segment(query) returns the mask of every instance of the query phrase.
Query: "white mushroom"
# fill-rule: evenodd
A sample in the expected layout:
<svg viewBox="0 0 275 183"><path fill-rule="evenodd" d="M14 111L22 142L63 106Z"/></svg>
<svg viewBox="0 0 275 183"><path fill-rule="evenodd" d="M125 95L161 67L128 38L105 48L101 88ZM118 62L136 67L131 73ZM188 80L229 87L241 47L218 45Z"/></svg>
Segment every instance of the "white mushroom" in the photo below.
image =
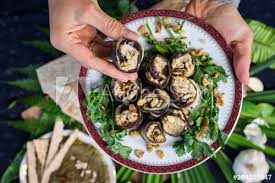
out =
<svg viewBox="0 0 275 183"><path fill-rule="evenodd" d="M247 139L254 143L255 144L261 147L263 147L263 145L267 142L267 138L265 134L263 133L262 132L259 126L255 123L251 123L247 125L246 125L243 132L244 132L245 135Z"/></svg>
<svg viewBox="0 0 275 183"><path fill-rule="evenodd" d="M259 92L264 90L264 86L263 83L259 78L255 77L250 77L249 80L248 86L249 90L252 90L254 92Z"/></svg>
<svg viewBox="0 0 275 183"><path fill-rule="evenodd" d="M266 160L264 153L261 153L263 152L252 149L248 149L250 150L245 150L240 152L238 156L235 159L233 165L233 170L238 179L245 183L256 183L260 182L265 179L266 176L269 171L269 166Z"/></svg>

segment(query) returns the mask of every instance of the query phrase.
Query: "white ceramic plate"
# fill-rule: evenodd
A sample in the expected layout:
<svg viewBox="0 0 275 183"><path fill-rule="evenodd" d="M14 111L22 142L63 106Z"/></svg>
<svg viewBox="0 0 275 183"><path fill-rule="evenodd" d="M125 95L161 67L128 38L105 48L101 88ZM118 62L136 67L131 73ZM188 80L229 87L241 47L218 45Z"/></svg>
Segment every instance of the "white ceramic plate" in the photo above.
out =
<svg viewBox="0 0 275 183"><path fill-rule="evenodd" d="M226 83L220 82L219 85L219 91L224 94L224 98L225 102L224 106L220 107L219 119L218 121L220 129L230 135L233 130L238 117L242 100L242 87L240 83L236 78L232 66L232 52L222 37L214 29L197 18L181 12L166 10L148 10L133 14L124 18L122 21L127 27L136 32L140 25L145 25L147 20L154 32L157 16L171 17L173 23L185 19L184 30L188 39L184 41L191 47L198 49L202 48L210 54L216 64L222 66L225 70L228 77ZM205 157L199 160L192 159L191 155L187 154L181 157L177 156L173 148L173 143L181 138L168 136L166 141L159 149L163 150L165 154L164 159L159 159L155 152L149 153L146 150L145 142L142 137L134 138L127 136L123 138L122 144L130 147L133 149L141 149L146 152L142 158L137 158L133 151L128 159L124 159L118 155L115 155L106 148L104 142L97 131L99 127L96 122L92 122L86 115L86 108L84 104L85 96L90 89L98 84L101 80L102 75L96 71L82 68L80 72L80 77L85 77L84 88L81 88L81 84L79 84L79 98L82 115L87 129L91 135L103 150L109 154L115 161L138 171L154 173L168 173L186 170L199 164L210 157ZM164 29L159 33L154 33L157 39L162 40L170 35ZM139 42L144 46L145 50L150 47L143 37L140 36ZM212 145L215 150L219 150L219 145L211 141L204 139L205 142Z"/></svg>
<svg viewBox="0 0 275 183"><path fill-rule="evenodd" d="M113 162L109 157L97 144L92 138L85 134L81 132L79 132L79 140L88 144L95 147L100 153L103 159L103 160L107 166L110 179L110 183L115 183L116 181L116 170ZM20 183L27 183L27 168L28 168L27 164L27 160L26 153L20 165L19 173L19 177ZM40 137L40 138L47 139L51 138L52 134L52 132L50 132ZM65 130L64 132L64 136L69 136L72 132L72 130Z"/></svg>

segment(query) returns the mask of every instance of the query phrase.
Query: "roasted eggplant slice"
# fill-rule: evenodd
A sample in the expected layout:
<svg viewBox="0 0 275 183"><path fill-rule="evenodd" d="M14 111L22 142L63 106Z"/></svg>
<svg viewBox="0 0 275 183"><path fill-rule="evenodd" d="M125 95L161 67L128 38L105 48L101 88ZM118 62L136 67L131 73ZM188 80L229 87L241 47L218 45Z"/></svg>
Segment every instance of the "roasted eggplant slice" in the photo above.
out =
<svg viewBox="0 0 275 183"><path fill-rule="evenodd" d="M164 131L168 134L172 136L178 136L182 134L188 127L188 120L183 111L179 109L170 109L168 113L163 117L161 123L162 121Z"/></svg>
<svg viewBox="0 0 275 183"><path fill-rule="evenodd" d="M125 39L120 39L115 45L113 49L113 55L112 53L113 62L119 70L126 72L137 72L141 63L143 59L144 53L143 46L142 48L141 44L136 41Z"/></svg>
<svg viewBox="0 0 275 183"><path fill-rule="evenodd" d="M168 59L163 56L159 54L157 54L151 58L149 63L147 65L145 75L147 82L151 85L156 86L163 89L164 88L167 86L170 76L171 72L171 67Z"/></svg>
<svg viewBox="0 0 275 183"><path fill-rule="evenodd" d="M129 104L130 101L136 101L141 88L141 84L140 80L132 81L122 82L118 80L114 79L113 78L111 86L112 90L112 93L116 100L125 104Z"/></svg>
<svg viewBox="0 0 275 183"><path fill-rule="evenodd" d="M181 75L175 74L175 76L173 72L173 75L170 82L170 91L174 100L173 103L177 105L176 106L181 108L182 107L188 108L188 110L191 110L195 108L200 102L201 92L199 86L191 79L185 77Z"/></svg>
<svg viewBox="0 0 275 183"><path fill-rule="evenodd" d="M182 73L184 77L188 77L192 76L195 70L195 65L190 54L188 53L184 53L186 54L179 54L173 57L172 61L171 66L173 70L177 70L178 72L182 72Z"/></svg>
<svg viewBox="0 0 275 183"><path fill-rule="evenodd" d="M149 143L153 145L157 145L165 142L166 141L166 137L164 131L160 122L156 121L150 121L143 125L143 126L141 130L141 134L145 140Z"/></svg>
<svg viewBox="0 0 275 183"><path fill-rule="evenodd" d="M149 113L154 117L159 117L168 110L171 102L170 96L168 94L165 90L158 89L154 89L153 91L148 90L150 89L144 88L146 89L142 89L140 98L138 100L137 105L142 108L142 111L145 112Z"/></svg>
<svg viewBox="0 0 275 183"><path fill-rule="evenodd" d="M114 120L116 125L120 128L123 129L134 129L138 128L140 124L141 124L143 119L143 115L136 105L132 104L128 105L121 104L116 108Z"/></svg>

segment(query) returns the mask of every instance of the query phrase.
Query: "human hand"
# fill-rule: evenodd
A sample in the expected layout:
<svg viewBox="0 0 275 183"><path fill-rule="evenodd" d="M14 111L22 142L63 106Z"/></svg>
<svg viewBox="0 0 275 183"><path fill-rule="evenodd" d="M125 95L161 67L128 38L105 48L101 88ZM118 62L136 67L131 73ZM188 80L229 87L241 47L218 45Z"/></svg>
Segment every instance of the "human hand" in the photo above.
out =
<svg viewBox="0 0 275 183"><path fill-rule="evenodd" d="M50 39L53 46L58 49L70 55L80 62L80 64L88 68L94 69L104 74L122 81L132 80L136 80L138 76L137 73L127 73L117 70L113 64L103 59L101 59L111 54L111 44L103 41L101 37L97 35L97 29L108 36L116 40L122 37L134 40L138 39L136 34L128 29L119 22L109 16L101 10L96 0L48 0L50 21ZM91 43L92 42L92 52L90 49Z"/></svg>
<svg viewBox="0 0 275 183"><path fill-rule="evenodd" d="M234 56L234 66L235 72L239 80L244 84L248 84L249 78L249 69L251 61L251 56L253 40L253 33L249 27L243 19L236 8L231 4L221 3L216 1L210 0L191 0L191 1L186 8L186 12L202 19L209 24L215 28L223 37L233 50Z"/></svg>

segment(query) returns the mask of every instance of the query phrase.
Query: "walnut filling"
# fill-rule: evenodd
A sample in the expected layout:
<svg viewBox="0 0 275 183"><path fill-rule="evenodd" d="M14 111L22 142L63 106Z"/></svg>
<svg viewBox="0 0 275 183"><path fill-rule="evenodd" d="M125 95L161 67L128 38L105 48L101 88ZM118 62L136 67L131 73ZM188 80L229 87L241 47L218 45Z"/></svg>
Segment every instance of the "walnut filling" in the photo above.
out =
<svg viewBox="0 0 275 183"><path fill-rule="evenodd" d="M139 115L137 108L132 104L130 104L128 109L123 110L121 113L115 115L115 120L117 125L122 126L127 126L134 123L138 121Z"/></svg>
<svg viewBox="0 0 275 183"><path fill-rule="evenodd" d="M181 56L176 57L172 60L172 64L171 65L172 69L182 69L183 75L183 76L187 77L191 76L194 72L195 68L195 65L193 64L191 55L188 53L185 54Z"/></svg>
<svg viewBox="0 0 275 183"><path fill-rule="evenodd" d="M170 98L168 94L165 91L161 90L155 90L155 93L151 93L148 95L142 97L138 100L137 105L141 107L143 107L143 109L150 111L154 111L163 109L165 107L169 106Z"/></svg>
<svg viewBox="0 0 275 183"><path fill-rule="evenodd" d="M150 66L150 71L146 72L146 76L148 80L154 83L159 84L164 84L167 80L168 72L167 74L168 70L167 68L168 66L167 60L166 62L165 58L164 58L160 56L156 56L152 62ZM151 73L152 72L154 73Z"/></svg>
<svg viewBox="0 0 275 183"><path fill-rule="evenodd" d="M137 84L131 81L123 82L116 80L114 86L114 96L118 99L123 100L125 99L130 100L134 98L138 94L139 88Z"/></svg>
<svg viewBox="0 0 275 183"><path fill-rule="evenodd" d="M130 45L125 43L126 44L121 45L120 48L121 56L122 54L125 58L125 60L122 60L118 59L118 63L122 71L128 71L136 69L138 64L138 60L139 54L138 50Z"/></svg>
<svg viewBox="0 0 275 183"><path fill-rule="evenodd" d="M169 115L164 116L162 121L163 123L163 127L165 131L166 132L171 135L177 136L179 135L186 129L188 124L186 120L182 111L178 110L174 110L173 109L172 114L167 114Z"/></svg>
<svg viewBox="0 0 275 183"><path fill-rule="evenodd" d="M154 124L152 124L147 127L146 136L148 139L150 141L154 143L161 143L165 142L166 139L162 129L161 128L158 124L152 123Z"/></svg>
<svg viewBox="0 0 275 183"><path fill-rule="evenodd" d="M172 81L172 87L175 93L177 93L181 99L183 103L189 103L194 101L196 97L196 88L195 86L190 79L184 77L178 76L173 76Z"/></svg>

